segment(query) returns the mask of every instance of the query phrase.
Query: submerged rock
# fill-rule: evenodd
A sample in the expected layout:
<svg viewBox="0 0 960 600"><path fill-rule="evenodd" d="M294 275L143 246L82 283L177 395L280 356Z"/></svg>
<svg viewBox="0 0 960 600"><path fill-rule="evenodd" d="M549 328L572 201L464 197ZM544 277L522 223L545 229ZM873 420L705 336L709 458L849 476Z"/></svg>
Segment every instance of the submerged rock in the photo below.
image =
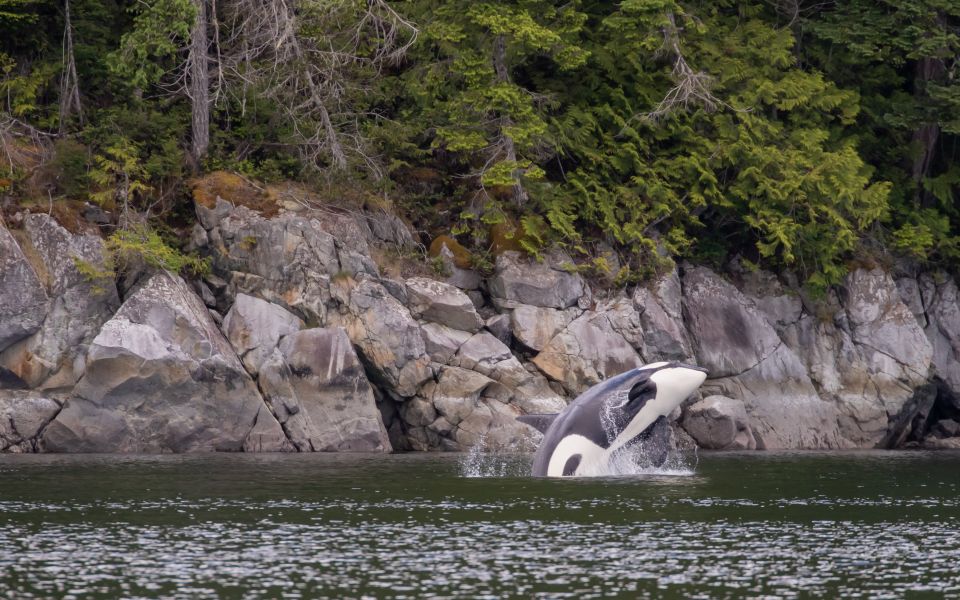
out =
<svg viewBox="0 0 960 600"><path fill-rule="evenodd" d="M180 277L161 272L151 277L130 295L115 316L106 322L90 346L86 370L64 407L46 429L43 440L48 450L56 452L139 452L266 451L286 449L288 443L278 422L273 417L227 340L221 334L200 299Z"/></svg>

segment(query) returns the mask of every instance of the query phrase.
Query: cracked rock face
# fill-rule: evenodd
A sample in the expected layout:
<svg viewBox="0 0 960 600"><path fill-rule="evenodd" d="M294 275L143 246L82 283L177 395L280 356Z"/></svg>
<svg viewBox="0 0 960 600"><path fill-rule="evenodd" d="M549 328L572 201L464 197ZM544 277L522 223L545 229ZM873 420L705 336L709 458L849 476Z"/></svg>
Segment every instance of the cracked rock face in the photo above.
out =
<svg viewBox="0 0 960 600"><path fill-rule="evenodd" d="M145 453L223 451L274 451L287 449L286 438L226 339L220 333L201 300L181 278L161 272L147 279L125 302L115 316L106 322L90 346L85 373L63 408L46 429L43 440L48 450L56 452L100 452Z"/></svg>
<svg viewBox="0 0 960 600"><path fill-rule="evenodd" d="M214 271L225 278L228 285L225 291L229 303L238 292L257 296L285 307L311 322L324 323L329 299L330 278L341 273L377 273L376 266L366 253L366 242L361 234L341 237L352 244L348 248L317 220L288 212L268 220L250 209L218 199L215 210L197 205L198 216L206 231L207 240L200 240L213 258Z"/></svg>
<svg viewBox="0 0 960 600"><path fill-rule="evenodd" d="M0 452L23 453L41 451L40 434L45 426L57 415L61 408L59 401L35 392L19 391L0 391Z"/></svg>
<svg viewBox="0 0 960 600"><path fill-rule="evenodd" d="M12 344L36 332L42 324L48 310L48 298L39 278L14 238L0 220L0 352Z"/></svg>
<svg viewBox="0 0 960 600"><path fill-rule="evenodd" d="M707 369L711 378L735 376L750 370L775 351L780 344L780 339L757 307L746 299L736 288L708 269L701 267L693 267L686 270L683 281L684 289L683 305L699 365Z"/></svg>
<svg viewBox="0 0 960 600"><path fill-rule="evenodd" d="M851 273L845 281L841 295L831 295L820 301L821 316L805 315L796 323L785 328L785 340L801 358L824 399L832 400L837 408L841 435L857 447L896 446L908 432L907 428L920 405L913 399L929 378L933 349L910 308L902 301L900 292L890 275L879 269L869 270L861 269Z"/></svg>
<svg viewBox="0 0 960 600"><path fill-rule="evenodd" d="M345 451L390 452L391 446L374 399L373 391L345 331L340 328L315 328L295 332L284 336L261 368L259 380L260 388L270 403L289 438L299 451Z"/></svg>
<svg viewBox="0 0 960 600"><path fill-rule="evenodd" d="M340 302L341 310L330 315L329 324L344 328L378 382L399 397L412 397L422 384L432 377L426 348L420 326L412 317L409 310L395 298L380 283L365 277L358 281L351 278L342 278L334 282L333 295Z"/></svg>
<svg viewBox="0 0 960 600"><path fill-rule="evenodd" d="M262 364L273 352L282 337L300 330L304 327L303 320L280 306L246 294L238 294L234 303L225 317L222 326L224 333L250 374L256 377Z"/></svg>
<svg viewBox="0 0 960 600"><path fill-rule="evenodd" d="M72 234L46 214L30 214L24 220L24 251L34 259L34 271L42 274L50 300L48 310L39 328L29 336L10 346L0 354L0 369L13 374L28 388L55 388L72 386L81 375L87 346L120 304L111 274L90 274L104 269L103 241L93 234ZM0 297L7 297L7 292L2 290ZM24 315L30 313L26 306Z"/></svg>
<svg viewBox="0 0 960 600"><path fill-rule="evenodd" d="M776 331L753 301L744 296L738 289L706 268L694 267L686 270L683 282L684 290L683 309L686 316L699 365L708 369L710 378L703 386L703 394L718 394L741 400L746 408L758 445L767 448L829 448L850 445L841 437L837 424L837 410L833 404L821 400L802 363L793 350L782 343Z"/></svg>
<svg viewBox="0 0 960 600"><path fill-rule="evenodd" d="M679 360L693 362L693 352L684 325L682 314L682 290L681 283L677 270L673 270L648 286L638 286L633 295L633 303L640 315L640 324L643 334L642 347L639 348L646 362Z"/></svg>

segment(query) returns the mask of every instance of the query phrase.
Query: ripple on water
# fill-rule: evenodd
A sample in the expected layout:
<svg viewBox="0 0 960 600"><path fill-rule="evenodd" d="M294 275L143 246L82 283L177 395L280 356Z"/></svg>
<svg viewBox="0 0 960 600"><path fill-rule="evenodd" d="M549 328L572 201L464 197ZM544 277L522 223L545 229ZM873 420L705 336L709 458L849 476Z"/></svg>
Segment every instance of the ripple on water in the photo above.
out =
<svg viewBox="0 0 960 600"><path fill-rule="evenodd" d="M960 595L960 459L899 458L889 463L845 457L746 458L704 455L694 473L677 477L660 473L558 481L523 477L530 457L509 457L485 479L470 478L457 459L389 457L365 465L340 458L278 461L240 457L157 464L163 477L148 462L129 472L69 463L43 477L22 463L15 480L0 478L0 597L27 598L379 598L578 598L671 596L688 598L803 597L897 598L925 592L936 597Z"/></svg>

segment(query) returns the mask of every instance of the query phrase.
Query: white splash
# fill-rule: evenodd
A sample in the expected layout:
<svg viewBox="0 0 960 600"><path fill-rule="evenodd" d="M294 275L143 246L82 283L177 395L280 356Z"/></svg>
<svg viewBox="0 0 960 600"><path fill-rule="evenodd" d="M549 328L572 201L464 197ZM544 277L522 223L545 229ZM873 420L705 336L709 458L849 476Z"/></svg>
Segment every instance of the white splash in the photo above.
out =
<svg viewBox="0 0 960 600"><path fill-rule="evenodd" d="M477 444L472 447L467 454L463 455L459 461L461 476L467 478L491 478L524 477L530 475L530 466L528 458L524 455L494 452L490 452L482 435Z"/></svg>

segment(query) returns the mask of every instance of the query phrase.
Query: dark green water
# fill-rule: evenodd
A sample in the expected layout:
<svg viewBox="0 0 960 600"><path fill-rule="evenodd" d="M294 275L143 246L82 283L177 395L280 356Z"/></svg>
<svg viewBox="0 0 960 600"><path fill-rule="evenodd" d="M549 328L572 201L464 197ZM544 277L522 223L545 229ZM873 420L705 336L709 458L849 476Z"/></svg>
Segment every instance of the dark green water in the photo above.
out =
<svg viewBox="0 0 960 600"><path fill-rule="evenodd" d="M341 455L234 455L139 457L95 456L0 456L0 598L319 598L394 597L398 598L789 597L935 598L960 596L960 453L869 453L703 454L687 474L656 474L607 479L537 480L521 476L528 458L467 464L468 458L446 455L355 456ZM501 472L499 477L467 477Z"/></svg>

